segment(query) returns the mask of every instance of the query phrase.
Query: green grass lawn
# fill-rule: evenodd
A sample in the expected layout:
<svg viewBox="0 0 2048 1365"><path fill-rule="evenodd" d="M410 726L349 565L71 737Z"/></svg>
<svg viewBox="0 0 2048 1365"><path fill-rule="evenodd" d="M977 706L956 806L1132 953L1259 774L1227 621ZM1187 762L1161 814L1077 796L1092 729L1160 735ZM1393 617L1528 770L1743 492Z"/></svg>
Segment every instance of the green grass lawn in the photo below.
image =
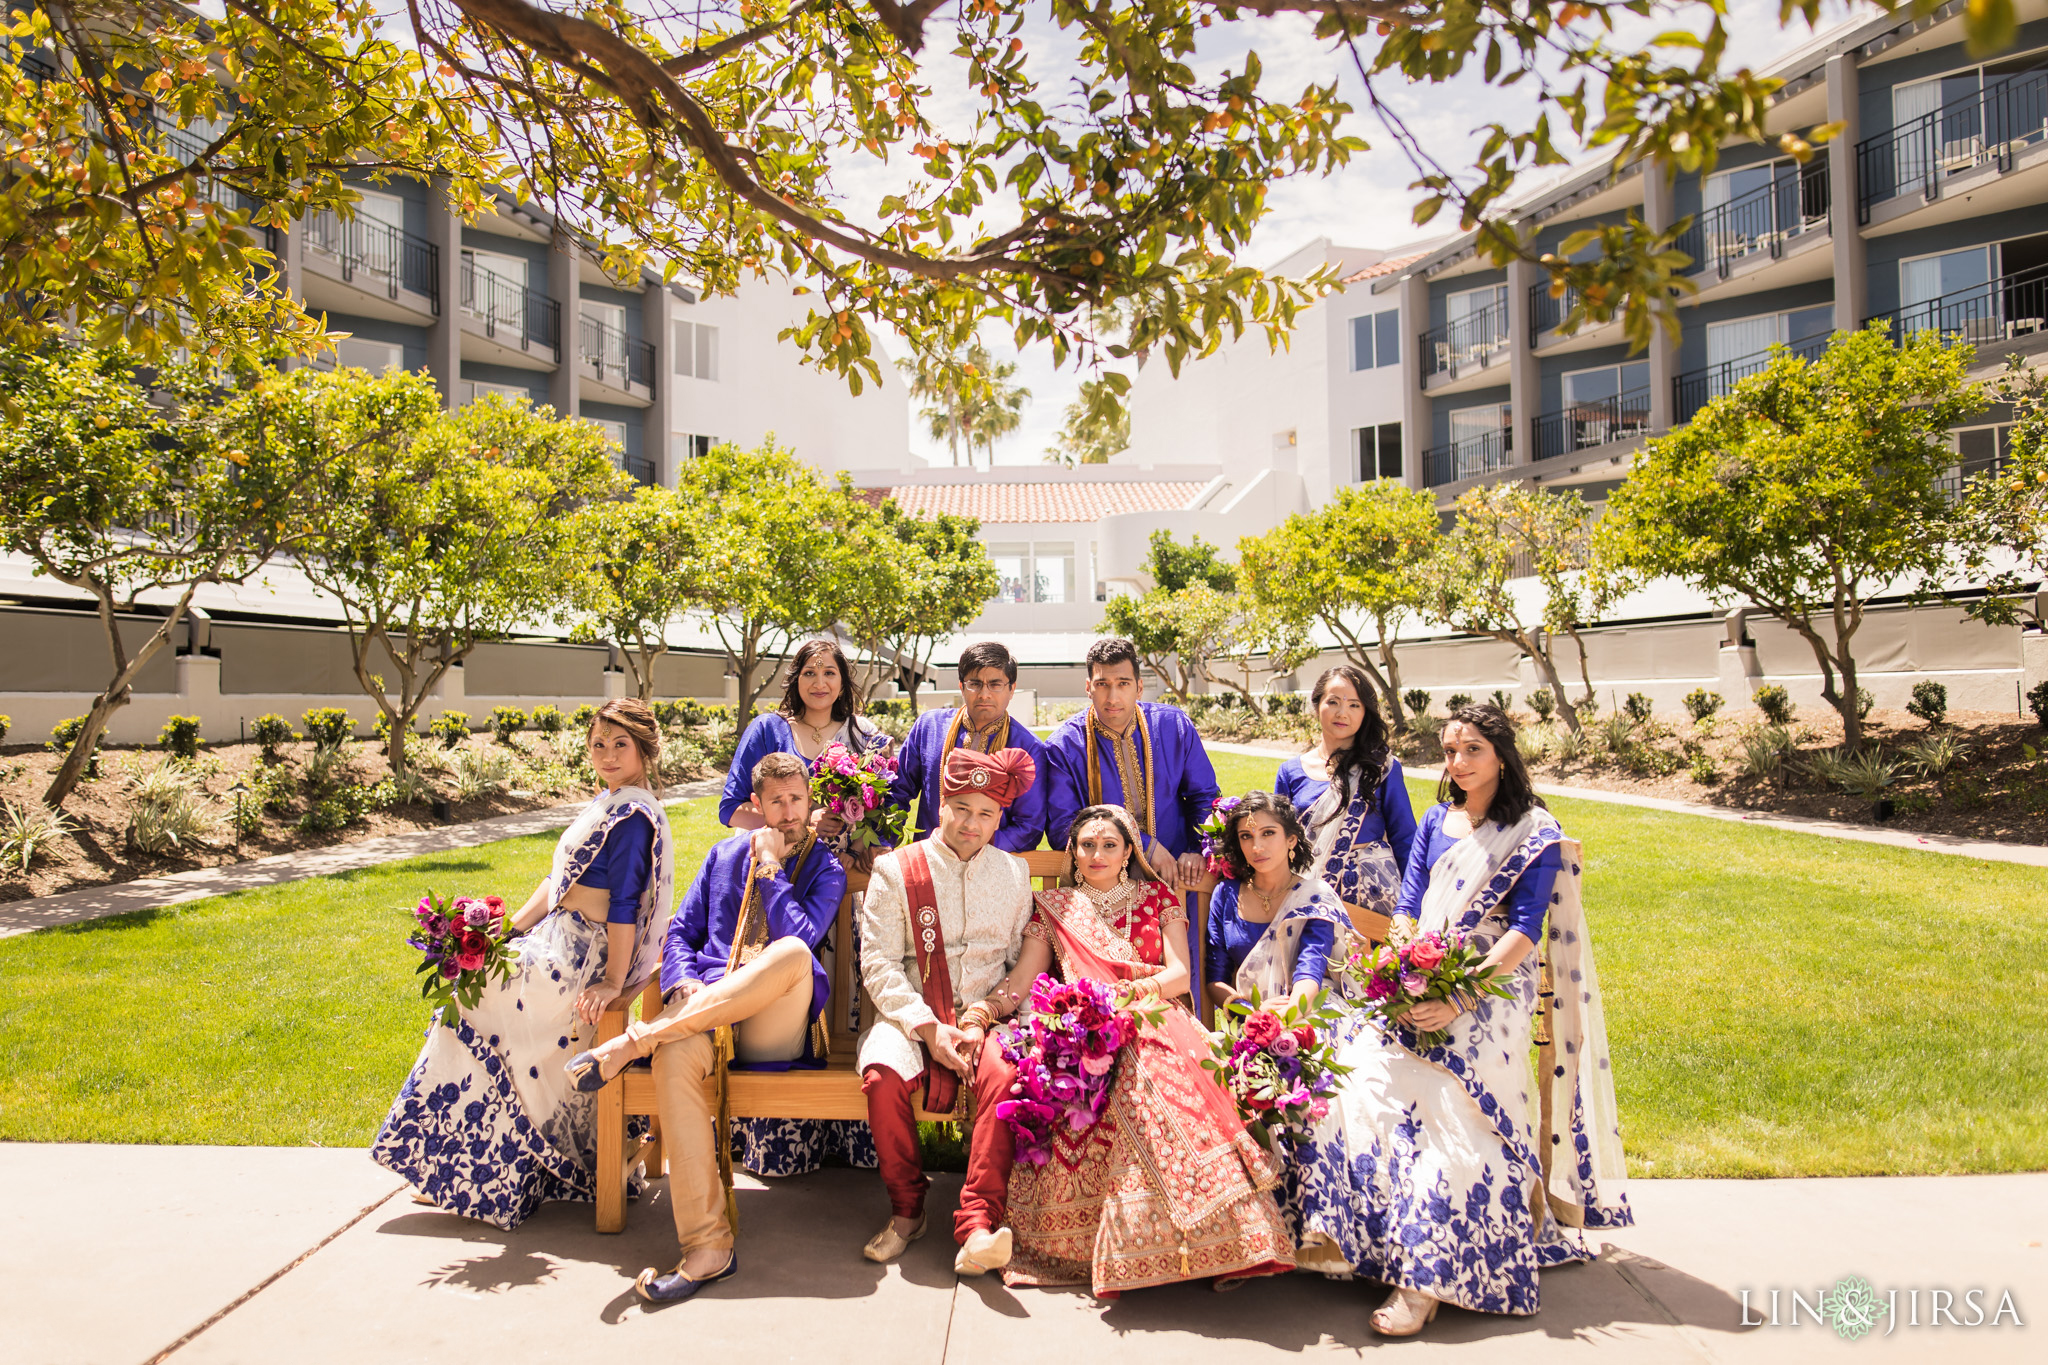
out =
<svg viewBox="0 0 2048 1365"><path fill-rule="evenodd" d="M2048 1168L2048 1056L2048 971L2036 948L2048 926L2048 879L2036 870L1562 798L1552 808L1587 849L1587 889L1632 1172L1663 1176L1984 1172ZM539 836L0 941L0 1139L366 1145L415 1055L424 1018L403 939L404 911L426 886L523 896L544 872L554 839ZM695 800L673 818L687 869L717 835L714 801ZM1219 785L1229 794L1268 784L1278 761L1218 754ZM1411 782L1418 813L1434 790Z"/></svg>

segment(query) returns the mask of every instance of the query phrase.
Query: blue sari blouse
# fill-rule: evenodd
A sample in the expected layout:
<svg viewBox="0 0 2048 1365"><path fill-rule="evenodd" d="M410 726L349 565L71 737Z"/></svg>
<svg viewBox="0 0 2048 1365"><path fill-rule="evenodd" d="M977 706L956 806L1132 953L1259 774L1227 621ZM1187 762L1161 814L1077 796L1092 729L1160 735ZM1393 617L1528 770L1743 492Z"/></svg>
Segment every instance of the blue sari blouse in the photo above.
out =
<svg viewBox="0 0 2048 1365"><path fill-rule="evenodd" d="M1217 885L1211 900L1204 957L1204 981L1228 986L1236 981L1238 971L1253 948L1270 929L1272 921L1249 921L1240 915L1240 882L1224 881ZM1328 920L1315 920L1304 929L1292 977L1293 984L1323 982L1335 941L1335 926Z"/></svg>
<svg viewBox="0 0 2048 1365"><path fill-rule="evenodd" d="M1520 931L1532 941L1541 945L1543 924L1556 879L1563 867L1561 844L1553 840L1518 879L1512 891L1500 902L1511 929ZM1438 859L1461 840L1444 832L1442 823L1452 807L1440 803L1425 813L1416 837L1415 856L1406 866L1397 913L1416 919L1429 887L1431 870Z"/></svg>
<svg viewBox="0 0 2048 1365"><path fill-rule="evenodd" d="M651 822L643 812L636 810L615 823L607 833L604 843L576 884L593 889L610 892L606 923L631 925L637 923L642 899L651 869L654 832Z"/></svg>

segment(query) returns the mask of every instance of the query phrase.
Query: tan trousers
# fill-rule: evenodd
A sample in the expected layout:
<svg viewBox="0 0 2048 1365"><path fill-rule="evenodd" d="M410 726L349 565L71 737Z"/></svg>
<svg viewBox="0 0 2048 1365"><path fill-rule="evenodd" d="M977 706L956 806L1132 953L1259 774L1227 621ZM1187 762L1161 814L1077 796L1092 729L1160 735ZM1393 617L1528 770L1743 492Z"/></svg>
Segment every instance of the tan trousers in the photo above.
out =
<svg viewBox="0 0 2048 1365"><path fill-rule="evenodd" d="M812 953L799 939L786 937L772 942L759 958L685 1000L670 1004L653 1022L636 1025L632 1031L644 1046L652 1044L657 1103L670 1166L669 1194L682 1251L730 1247L733 1240L718 1172L712 1098L707 1084L716 1058L711 1032L727 1023L735 1027L735 1051L742 1061L791 1061L802 1054L808 1030L812 990Z"/></svg>

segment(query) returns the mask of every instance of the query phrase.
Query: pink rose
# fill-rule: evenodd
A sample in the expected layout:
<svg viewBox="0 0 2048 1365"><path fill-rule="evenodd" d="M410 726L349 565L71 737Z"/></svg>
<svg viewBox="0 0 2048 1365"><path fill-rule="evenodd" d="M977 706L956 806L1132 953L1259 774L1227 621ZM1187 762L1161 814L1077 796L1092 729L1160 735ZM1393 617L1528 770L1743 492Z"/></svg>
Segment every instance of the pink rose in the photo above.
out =
<svg viewBox="0 0 2048 1365"><path fill-rule="evenodd" d="M1267 1048L1283 1033L1283 1027L1278 1017L1267 1010L1259 1010L1249 1014L1242 1031L1244 1038L1258 1048Z"/></svg>
<svg viewBox="0 0 2048 1365"><path fill-rule="evenodd" d="M1445 950L1441 943L1430 937L1424 937L1411 944L1407 953L1410 966L1419 971L1431 971L1441 964L1445 956Z"/></svg>
<svg viewBox="0 0 2048 1365"><path fill-rule="evenodd" d="M1403 992L1411 998L1418 1000L1422 999L1428 987L1427 978L1417 973L1405 972L1400 975L1400 985Z"/></svg>
<svg viewBox="0 0 2048 1365"><path fill-rule="evenodd" d="M1319 1098L1313 1101L1309 1108L1309 1113L1311 1120L1320 1122L1328 1115L1329 1105L1327 1100Z"/></svg>
<svg viewBox="0 0 2048 1365"><path fill-rule="evenodd" d="M1299 1051L1299 1043L1292 1032L1283 1032L1271 1043L1271 1051L1278 1057L1292 1057Z"/></svg>
<svg viewBox="0 0 2048 1365"><path fill-rule="evenodd" d="M485 964L486 957L484 953L478 952L464 952L457 959L457 964L462 971L473 971L481 969Z"/></svg>

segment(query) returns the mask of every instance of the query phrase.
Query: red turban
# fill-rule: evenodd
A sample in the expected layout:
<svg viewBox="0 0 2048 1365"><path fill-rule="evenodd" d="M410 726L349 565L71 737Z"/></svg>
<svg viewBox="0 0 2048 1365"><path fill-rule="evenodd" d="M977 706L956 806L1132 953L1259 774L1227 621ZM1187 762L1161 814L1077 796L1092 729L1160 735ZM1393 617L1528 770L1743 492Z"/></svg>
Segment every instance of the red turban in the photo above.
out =
<svg viewBox="0 0 2048 1365"><path fill-rule="evenodd" d="M1028 751L1015 747L996 750L987 754L968 748L956 748L948 753L942 772L941 798L965 792L987 796L1001 807L1007 807L1030 788L1036 776L1036 766Z"/></svg>

